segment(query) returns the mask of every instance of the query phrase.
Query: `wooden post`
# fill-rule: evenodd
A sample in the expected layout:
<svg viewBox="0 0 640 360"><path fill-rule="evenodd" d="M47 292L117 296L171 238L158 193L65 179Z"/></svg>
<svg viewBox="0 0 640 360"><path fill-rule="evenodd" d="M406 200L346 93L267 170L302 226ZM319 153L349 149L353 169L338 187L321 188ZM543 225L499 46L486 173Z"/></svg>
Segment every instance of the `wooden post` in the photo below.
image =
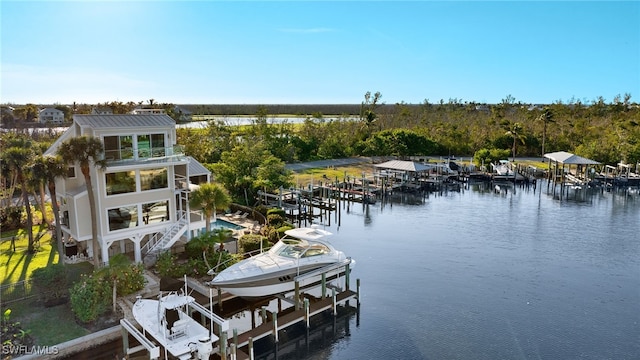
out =
<svg viewBox="0 0 640 360"><path fill-rule="evenodd" d="M128 337L128 332L125 328L121 326L121 331L123 347L123 353L126 355L128 355L129 346Z"/></svg>
<svg viewBox="0 0 640 360"><path fill-rule="evenodd" d="M277 312L272 312L273 320L273 328L274 342L278 343L279 339L278 338L278 329L277 316Z"/></svg>
<svg viewBox="0 0 640 360"><path fill-rule="evenodd" d="M332 288L332 299L333 311L333 315L336 316L337 314L337 303L336 292L335 288Z"/></svg>
<svg viewBox="0 0 640 360"><path fill-rule="evenodd" d="M254 351L253 338L251 337L249 337L248 342L248 350L249 360L254 360Z"/></svg>
<svg viewBox="0 0 640 360"><path fill-rule="evenodd" d="M219 338L220 355L221 359L222 360L226 360L227 358L227 351L226 346L227 338L227 334L225 331L221 331Z"/></svg>
<svg viewBox="0 0 640 360"><path fill-rule="evenodd" d="M236 360L237 359L236 348L236 344L234 343L232 343L230 347L230 357L232 360Z"/></svg>
<svg viewBox="0 0 640 360"><path fill-rule="evenodd" d="M221 288L218 288L217 291L218 299L218 303L220 311L224 310L223 309L222 291Z"/></svg>
<svg viewBox="0 0 640 360"><path fill-rule="evenodd" d="M350 288L349 283L350 285L350 266L348 263L345 267L345 289L348 291Z"/></svg>
<svg viewBox="0 0 640 360"><path fill-rule="evenodd" d="M360 278L356 279L356 295L357 303L359 306L360 302Z"/></svg>
<svg viewBox="0 0 640 360"><path fill-rule="evenodd" d="M266 323L266 308L264 305L261 309L261 314L262 324Z"/></svg>
<svg viewBox="0 0 640 360"><path fill-rule="evenodd" d="M322 298L325 298L326 296L326 288L327 290L326 283L326 273L322 273L321 278L321 287L322 291L321 292Z"/></svg>
<svg viewBox="0 0 640 360"><path fill-rule="evenodd" d="M299 282L297 281L295 281L294 299L295 309L296 311L299 310L300 306L299 302L300 290Z"/></svg>
<svg viewBox="0 0 640 360"><path fill-rule="evenodd" d="M310 299L306 298L304 300L305 319L305 320L307 328L311 327L310 326L309 306L309 300Z"/></svg>

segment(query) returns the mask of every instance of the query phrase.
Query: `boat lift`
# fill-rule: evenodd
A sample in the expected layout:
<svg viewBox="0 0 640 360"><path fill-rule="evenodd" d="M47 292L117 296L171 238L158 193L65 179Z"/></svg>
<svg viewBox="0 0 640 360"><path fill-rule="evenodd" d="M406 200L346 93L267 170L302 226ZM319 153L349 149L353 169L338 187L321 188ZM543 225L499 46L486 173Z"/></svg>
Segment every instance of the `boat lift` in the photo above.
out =
<svg viewBox="0 0 640 360"><path fill-rule="evenodd" d="M123 347L126 353L127 357L130 355L145 349L148 351L150 360L160 359L160 348L147 338L132 324L126 319L124 318L120 320L120 324L122 328ZM131 334L141 345L129 349L128 338L128 334Z"/></svg>

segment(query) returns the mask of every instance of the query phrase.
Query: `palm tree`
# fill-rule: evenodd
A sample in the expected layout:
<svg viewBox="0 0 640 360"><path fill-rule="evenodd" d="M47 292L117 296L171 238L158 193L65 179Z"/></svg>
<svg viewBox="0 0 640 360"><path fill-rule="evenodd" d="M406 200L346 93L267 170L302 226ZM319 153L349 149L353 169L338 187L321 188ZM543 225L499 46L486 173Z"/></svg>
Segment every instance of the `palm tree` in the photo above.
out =
<svg viewBox="0 0 640 360"><path fill-rule="evenodd" d="M34 173L43 175L42 176L46 181L49 192L56 225L56 233L57 247L59 255L59 263L64 265L63 257L64 255L64 247L62 239L60 217L56 191L56 179L67 177L67 166L60 156L40 156L35 159L33 169Z"/></svg>
<svg viewBox="0 0 640 360"><path fill-rule="evenodd" d="M550 123L556 122L553 120L553 114L549 108L545 107L542 114L537 119L543 122L542 152L542 156L544 156L545 152L545 146L547 129L547 125Z"/></svg>
<svg viewBox="0 0 640 360"><path fill-rule="evenodd" d="M217 184L209 183L202 184L198 189L191 192L190 197L190 205L197 208L201 207L205 217L205 224L207 231L210 231L210 225L211 221L210 218L216 213L216 209L223 209L228 207L232 201L226 190Z"/></svg>
<svg viewBox="0 0 640 360"><path fill-rule="evenodd" d="M34 158L31 168L30 166L31 175L29 179L29 185L34 192L34 200L38 201L42 216L42 224L49 224L46 214L45 188L45 184L47 181L46 176L44 172L44 166L42 162L42 155L38 155Z"/></svg>
<svg viewBox="0 0 640 360"><path fill-rule="evenodd" d="M92 163L97 167L102 168L106 167L106 161L103 159L104 147L100 140L95 137L82 136L69 139L60 144L57 152L66 164L72 164L79 163L85 182L88 194L92 227L92 240L94 265L97 269L100 265L100 250L98 240L96 201L91 178L91 171L90 167Z"/></svg>
<svg viewBox="0 0 640 360"><path fill-rule="evenodd" d="M28 165L33 159L32 141L24 135L17 135L15 136L10 136L6 138L5 150L2 154L2 162L12 171L16 173L18 181L21 186L21 192L27 217L28 251L30 254L35 252L32 226L33 222L27 184L28 172Z"/></svg>
<svg viewBox="0 0 640 360"><path fill-rule="evenodd" d="M378 105L378 102L382 96L380 92L376 92L371 99L371 91L364 94L365 100L361 103L360 116L360 120L365 128L367 132L367 138L371 136L371 132L374 124L377 118L375 110Z"/></svg>
<svg viewBox="0 0 640 360"><path fill-rule="evenodd" d="M513 161L515 161L517 144L517 140L524 144L524 135L522 134L523 128L522 124L518 122L517 122L510 124L509 129L505 134L513 137L512 155L513 153Z"/></svg>

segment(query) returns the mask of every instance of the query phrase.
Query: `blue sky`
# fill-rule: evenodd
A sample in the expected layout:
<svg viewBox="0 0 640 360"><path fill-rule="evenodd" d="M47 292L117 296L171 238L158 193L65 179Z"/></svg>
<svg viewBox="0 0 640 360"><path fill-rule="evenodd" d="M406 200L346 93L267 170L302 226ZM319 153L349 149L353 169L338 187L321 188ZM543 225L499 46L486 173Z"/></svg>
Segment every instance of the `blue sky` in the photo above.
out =
<svg viewBox="0 0 640 360"><path fill-rule="evenodd" d="M1 103L69 104L114 101L149 101L183 104L358 104L367 92L381 91L384 104L435 102L452 99L485 103L499 103L509 95L522 103L549 103L574 99L589 103L601 96L610 103L616 95L631 94L633 102L640 102L640 1L613 2L577 1L560 2L520 1L387 1L192 1L0 1L1 22Z"/></svg>

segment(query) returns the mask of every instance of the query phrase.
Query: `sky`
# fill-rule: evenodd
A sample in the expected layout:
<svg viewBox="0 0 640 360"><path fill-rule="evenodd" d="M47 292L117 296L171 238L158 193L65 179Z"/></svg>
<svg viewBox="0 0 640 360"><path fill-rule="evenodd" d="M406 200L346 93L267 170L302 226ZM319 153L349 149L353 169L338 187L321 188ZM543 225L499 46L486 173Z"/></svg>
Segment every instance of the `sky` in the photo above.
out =
<svg viewBox="0 0 640 360"><path fill-rule="evenodd" d="M28 1L0 0L0 104L61 104L123 101L186 104L360 104L366 92L380 92L382 104L438 102L454 99L462 102L499 103L508 98L528 104L580 101L588 104L601 97L609 104L617 95L631 94L631 102L640 102L640 2L636 1L244 1Z"/></svg>

